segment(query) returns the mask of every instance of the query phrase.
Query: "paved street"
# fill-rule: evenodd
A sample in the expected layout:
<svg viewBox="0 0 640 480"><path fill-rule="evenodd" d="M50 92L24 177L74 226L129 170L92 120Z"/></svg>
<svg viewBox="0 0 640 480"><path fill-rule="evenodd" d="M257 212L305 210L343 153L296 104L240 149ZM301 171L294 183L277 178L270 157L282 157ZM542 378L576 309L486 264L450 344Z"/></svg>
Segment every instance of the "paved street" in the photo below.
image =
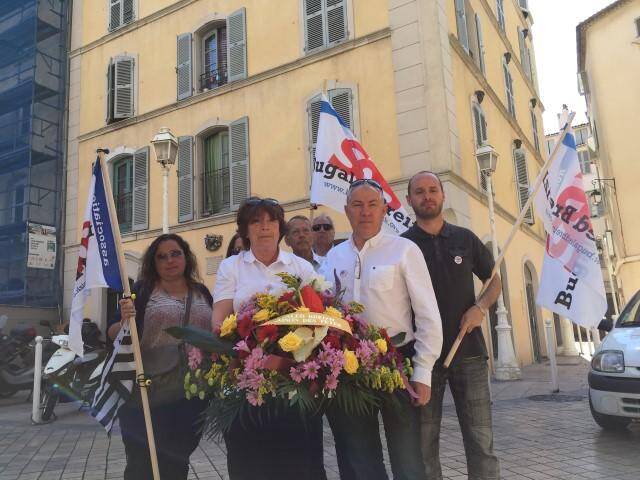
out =
<svg viewBox="0 0 640 480"><path fill-rule="evenodd" d="M492 387L494 406L495 447L501 461L503 478L536 480L551 479L575 480L594 479L637 480L640 469L640 424L633 425L628 432L614 433L603 432L592 420L586 398L586 361L575 358L559 358L561 395L552 400L534 401L527 397L549 394L548 371L546 364L525 368L523 380L515 382L493 382ZM37 480L57 479L92 480L121 478L124 466L124 450L118 433L109 439L101 428L86 413L78 412L75 404L57 406L58 420L48 425L32 426L29 421L30 407L24 395L0 401L0 480L25 479ZM465 458L454 409L449 398L445 410L441 454L445 479L460 480L466 478ZM224 449L215 443L203 441L192 457L190 479L227 479ZM335 456L330 431L326 431L325 462L330 480L338 478Z"/></svg>

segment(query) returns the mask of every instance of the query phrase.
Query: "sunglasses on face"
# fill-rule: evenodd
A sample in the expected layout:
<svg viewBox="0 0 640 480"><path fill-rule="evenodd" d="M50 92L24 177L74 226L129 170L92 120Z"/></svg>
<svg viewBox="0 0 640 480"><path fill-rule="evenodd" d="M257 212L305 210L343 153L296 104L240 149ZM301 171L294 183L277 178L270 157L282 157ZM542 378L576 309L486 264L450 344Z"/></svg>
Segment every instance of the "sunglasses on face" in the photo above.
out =
<svg viewBox="0 0 640 480"><path fill-rule="evenodd" d="M253 207L253 206L264 205L275 206L279 206L279 202L276 200L272 198L266 198L262 199L257 197L252 197L246 200L246 204Z"/></svg>
<svg viewBox="0 0 640 480"><path fill-rule="evenodd" d="M383 189L381 185L376 181L372 179L364 178L365 179L360 179L355 181L350 185L349 189L350 191L357 187L365 184L371 186L381 192L383 192Z"/></svg>
<svg viewBox="0 0 640 480"><path fill-rule="evenodd" d="M312 226L312 230L315 232L318 232L322 230L327 231L327 232L332 230L333 229L333 225L327 224L317 224Z"/></svg>
<svg viewBox="0 0 640 480"><path fill-rule="evenodd" d="M166 254L158 254L156 255L156 259L160 261L167 261L170 259L175 259L179 258L183 256L183 252L180 250L173 250Z"/></svg>

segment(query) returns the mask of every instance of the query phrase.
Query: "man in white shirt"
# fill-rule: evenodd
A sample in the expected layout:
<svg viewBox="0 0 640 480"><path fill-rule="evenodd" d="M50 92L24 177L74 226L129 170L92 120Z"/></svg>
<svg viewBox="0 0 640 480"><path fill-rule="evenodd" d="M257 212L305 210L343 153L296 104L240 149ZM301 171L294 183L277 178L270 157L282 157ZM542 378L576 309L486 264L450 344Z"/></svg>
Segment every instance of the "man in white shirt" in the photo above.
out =
<svg viewBox="0 0 640 480"><path fill-rule="evenodd" d="M319 259L321 264L328 252L332 248L335 237L335 230L333 222L330 216L325 213L322 213L312 220L313 241L313 246L314 258Z"/></svg>
<svg viewBox="0 0 640 480"><path fill-rule="evenodd" d="M426 480L425 469L420 448L420 406L426 405L430 398L431 370L442 349L442 325L426 262L419 248L412 242L398 236L382 232L382 224L387 211L382 188L377 182L368 179L354 182L349 189L345 211L353 230L350 239L331 249L321 270L326 278L333 279L335 271L345 291L344 301L357 301L365 306L364 318L371 324L385 328L392 337L402 332L406 334L405 344L399 349L413 361L414 371L411 382L417 396L411 405L407 396L401 399L401 411L383 407L382 414L394 479ZM335 440L341 479L387 479L383 462L377 414L366 416L348 416L341 412L333 412L329 416Z"/></svg>

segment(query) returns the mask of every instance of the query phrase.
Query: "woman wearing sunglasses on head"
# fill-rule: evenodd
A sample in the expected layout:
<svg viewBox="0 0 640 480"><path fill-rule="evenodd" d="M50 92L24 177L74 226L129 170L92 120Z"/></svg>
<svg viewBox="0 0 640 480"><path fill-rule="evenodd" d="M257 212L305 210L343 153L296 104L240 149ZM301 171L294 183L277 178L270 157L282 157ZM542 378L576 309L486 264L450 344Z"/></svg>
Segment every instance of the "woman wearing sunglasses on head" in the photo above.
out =
<svg viewBox="0 0 640 480"><path fill-rule="evenodd" d="M309 262L279 248L279 244L285 233L284 210L275 199L251 197L242 204L237 214L238 235L243 239L245 250L222 261L218 270L214 291L213 328L218 328L227 316L238 311L241 305L255 294L284 287L278 274L284 272L301 277L304 283L315 277L314 269ZM265 420L259 426L249 421L237 421L225 436L229 477L233 480L244 479L258 480L287 479L324 480L322 425L321 417L308 418L305 425L294 409Z"/></svg>
<svg viewBox="0 0 640 480"><path fill-rule="evenodd" d="M196 260L187 242L176 234L163 234L154 240L144 254L138 280L131 292L136 294L135 300L127 299L120 300L120 314L111 323L108 332L111 339L115 339L125 319L135 316L145 374L151 378L152 382L148 389L160 474L163 479L187 479L190 456L197 446L201 437L200 426L200 416L207 402L197 399L186 400L184 393L184 377L186 370L186 355L183 344L163 331L168 327L191 324L209 330L212 311L212 298L206 286L200 283ZM132 397L119 411L119 420L127 461L124 476L125 480L150 479L152 475L145 425L138 386L134 386Z"/></svg>

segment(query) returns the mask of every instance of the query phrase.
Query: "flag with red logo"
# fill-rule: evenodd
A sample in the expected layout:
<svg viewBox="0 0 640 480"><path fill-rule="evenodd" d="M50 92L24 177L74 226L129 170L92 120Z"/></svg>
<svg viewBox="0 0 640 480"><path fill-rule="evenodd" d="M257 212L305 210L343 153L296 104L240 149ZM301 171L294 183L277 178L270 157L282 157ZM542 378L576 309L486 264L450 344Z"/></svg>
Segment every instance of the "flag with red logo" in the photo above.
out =
<svg viewBox="0 0 640 480"><path fill-rule="evenodd" d="M540 305L577 323L589 328L596 327L602 319L607 309L607 304L599 257L590 218L590 209L585 192L573 132L570 128L557 150L555 158L543 180L543 187L538 192L535 198L536 209L543 221L547 236L546 246L540 285L536 301Z"/></svg>
<svg viewBox="0 0 640 480"><path fill-rule="evenodd" d="M112 225L112 219L108 208L107 201L111 189L106 189L100 162L96 161L93 167L93 173L90 184L87 204L84 213L77 270L72 300L69 333L69 347L79 356L83 356L83 345L81 330L85 304L91 289L100 288L110 288L118 292L122 291L122 283Z"/></svg>
<svg viewBox="0 0 640 480"><path fill-rule="evenodd" d="M391 231L400 234L411 226L412 221L408 213L382 175L369 155L331 105L327 98L323 95L320 107L319 123L310 198L311 203L325 205L343 214L346 201L346 195L351 183L357 180L365 178L374 180L382 187L387 205L387 213L384 223Z"/></svg>

